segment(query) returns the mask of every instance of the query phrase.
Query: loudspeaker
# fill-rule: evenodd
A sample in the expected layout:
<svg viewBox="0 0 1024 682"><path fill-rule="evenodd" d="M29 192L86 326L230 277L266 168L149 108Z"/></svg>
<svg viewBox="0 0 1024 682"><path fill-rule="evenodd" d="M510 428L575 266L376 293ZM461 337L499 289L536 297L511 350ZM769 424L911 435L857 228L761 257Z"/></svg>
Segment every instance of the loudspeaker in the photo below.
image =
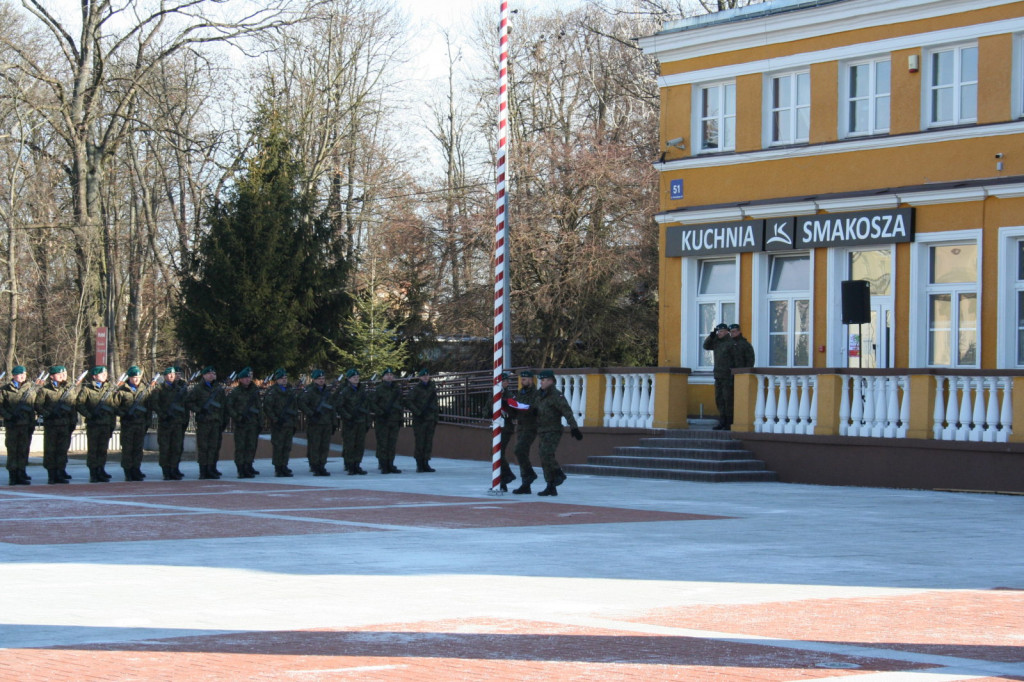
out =
<svg viewBox="0 0 1024 682"><path fill-rule="evenodd" d="M842 308L842 324L864 324L870 322L870 299L869 282L865 280L850 280L841 282Z"/></svg>

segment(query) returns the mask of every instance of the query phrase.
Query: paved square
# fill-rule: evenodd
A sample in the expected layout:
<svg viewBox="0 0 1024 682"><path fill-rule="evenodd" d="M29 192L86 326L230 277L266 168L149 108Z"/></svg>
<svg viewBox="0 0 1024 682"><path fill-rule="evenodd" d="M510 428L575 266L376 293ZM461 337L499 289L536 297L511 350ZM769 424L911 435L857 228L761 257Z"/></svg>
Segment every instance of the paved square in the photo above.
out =
<svg viewBox="0 0 1024 682"><path fill-rule="evenodd" d="M556 498L488 494L489 465L436 459L437 474L274 479L85 484L83 466L72 467L73 485L0 488L0 680L423 680L830 680L887 681L1024 680L1024 497L764 484L703 484L572 476Z"/></svg>

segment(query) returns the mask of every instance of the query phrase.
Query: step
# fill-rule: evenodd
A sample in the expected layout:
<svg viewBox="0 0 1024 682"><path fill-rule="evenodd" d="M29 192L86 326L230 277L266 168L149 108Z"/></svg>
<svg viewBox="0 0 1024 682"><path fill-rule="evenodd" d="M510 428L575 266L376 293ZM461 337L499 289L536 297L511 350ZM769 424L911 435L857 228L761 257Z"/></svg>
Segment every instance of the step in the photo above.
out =
<svg viewBox="0 0 1024 682"><path fill-rule="evenodd" d="M568 474L641 478L702 482L773 482L777 480L776 472L766 471L742 471L720 472L656 468L633 468L579 464L577 465L564 465L563 468Z"/></svg>
<svg viewBox="0 0 1024 682"><path fill-rule="evenodd" d="M666 429L660 435L660 437L679 439L695 439L732 440L737 440L731 431L725 430L720 431L700 429Z"/></svg>
<svg viewBox="0 0 1024 682"><path fill-rule="evenodd" d="M634 456L668 458L682 458L719 460L754 459L749 451L740 449L730 449L714 450L694 448L662 448L638 446L617 446L612 449L612 454L622 456Z"/></svg>
<svg viewBox="0 0 1024 682"><path fill-rule="evenodd" d="M753 459L720 460L675 458L652 458L609 455L610 456L592 456L588 458L587 464L598 466L606 466L646 468L685 469L704 471L751 471L766 470L764 461Z"/></svg>
<svg viewBox="0 0 1024 682"><path fill-rule="evenodd" d="M639 443L643 446L665 448L694 448L717 449L743 449L744 445L741 441L733 439L731 440L712 438L681 438L652 437L648 438L641 438Z"/></svg>

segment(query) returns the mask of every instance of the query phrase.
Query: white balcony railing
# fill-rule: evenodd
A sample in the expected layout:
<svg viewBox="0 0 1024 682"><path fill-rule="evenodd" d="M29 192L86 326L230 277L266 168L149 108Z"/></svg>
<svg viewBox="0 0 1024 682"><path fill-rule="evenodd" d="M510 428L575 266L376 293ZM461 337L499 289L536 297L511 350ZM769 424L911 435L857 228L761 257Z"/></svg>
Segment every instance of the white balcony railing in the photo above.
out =
<svg viewBox="0 0 1024 682"><path fill-rule="evenodd" d="M610 373L605 375L605 393L603 426L614 428L651 428L653 424L655 389L655 373L630 373L614 374Z"/></svg>
<svg viewBox="0 0 1024 682"><path fill-rule="evenodd" d="M905 438L908 430L910 398L908 376L882 375L863 376L857 375L843 375L839 412L839 436Z"/></svg>
<svg viewBox="0 0 1024 682"><path fill-rule="evenodd" d="M1007 442L1012 429L1012 378L1005 376L935 376L937 384L933 416L933 435L935 439L951 441Z"/></svg>
<svg viewBox="0 0 1024 682"><path fill-rule="evenodd" d="M755 432L812 435L817 421L817 377L813 375L790 376L770 374L766 375L756 374L757 393L755 407L754 426Z"/></svg>
<svg viewBox="0 0 1024 682"><path fill-rule="evenodd" d="M555 376L555 387L563 393L571 408L579 426L584 427L586 406L586 376L582 374L560 374ZM563 425L567 425L567 421L563 418Z"/></svg>

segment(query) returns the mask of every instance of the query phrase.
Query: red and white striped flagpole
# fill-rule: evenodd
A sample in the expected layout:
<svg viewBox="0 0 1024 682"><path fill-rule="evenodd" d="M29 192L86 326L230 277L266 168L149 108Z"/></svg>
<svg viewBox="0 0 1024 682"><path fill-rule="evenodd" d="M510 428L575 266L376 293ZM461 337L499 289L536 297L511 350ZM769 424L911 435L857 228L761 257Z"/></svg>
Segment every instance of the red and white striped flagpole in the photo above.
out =
<svg viewBox="0 0 1024 682"><path fill-rule="evenodd" d="M504 423L501 410L502 397L501 376L504 369L504 319L507 302L507 291L505 279L505 265L507 230L507 218L506 214L508 126L508 25L509 19L508 0L501 0L500 32L498 138L497 153L495 237L494 258L494 332L492 426L492 490L499 490L501 474L501 440Z"/></svg>

